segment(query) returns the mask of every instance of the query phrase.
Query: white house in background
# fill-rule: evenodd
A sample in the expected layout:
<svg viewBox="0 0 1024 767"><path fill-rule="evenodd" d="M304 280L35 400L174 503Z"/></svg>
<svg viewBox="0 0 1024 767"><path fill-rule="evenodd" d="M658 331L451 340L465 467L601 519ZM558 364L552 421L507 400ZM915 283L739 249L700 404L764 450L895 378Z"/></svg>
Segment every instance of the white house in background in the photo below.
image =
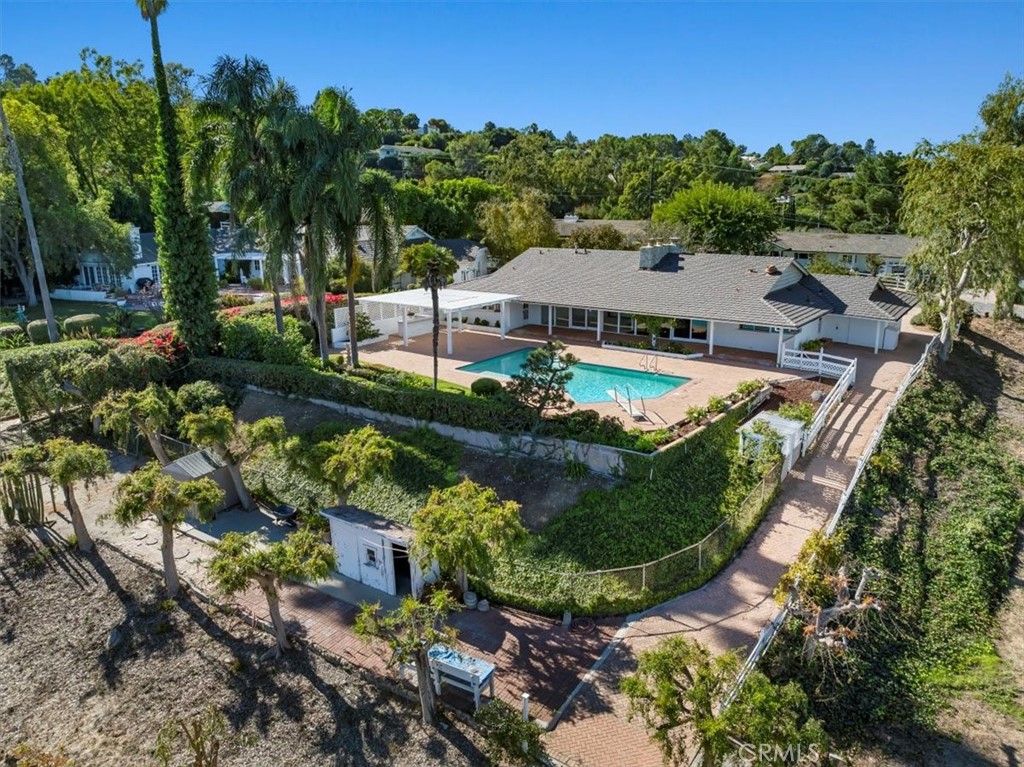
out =
<svg viewBox="0 0 1024 767"><path fill-rule="evenodd" d="M405 225L401 227L403 240L401 247L430 242L449 249L459 264L450 284L457 284L480 277L488 273L489 250L473 240L462 238L439 240L416 225ZM374 249L368 227L361 227L358 235L357 252L361 259L368 265L372 263ZM414 278L408 273L395 274L391 287L395 290L406 289L414 284Z"/></svg>
<svg viewBox="0 0 1024 767"><path fill-rule="evenodd" d="M410 528L354 506L339 506L320 511L330 525L331 542L335 551L337 571L346 577L393 596L420 596L426 583L433 583L438 577L438 569L435 563L426 573L409 553L414 532Z"/></svg>
<svg viewBox="0 0 1024 767"><path fill-rule="evenodd" d="M641 246L640 252L531 248L493 273L460 287L463 291L501 296L501 327L503 331L529 325L545 327L550 335L557 328L591 331L599 341L613 335L646 335L633 315L652 315L669 319L659 334L714 355L715 346L772 353L781 359L783 349L796 349L805 341L826 337L838 343L890 350L898 345L901 318L917 303L913 295L889 289L875 276L811 275L795 257L683 253L678 245Z"/></svg>
<svg viewBox="0 0 1024 767"><path fill-rule="evenodd" d="M807 164L778 164L767 169L766 173L777 174L798 174L803 172L807 169Z"/></svg>
<svg viewBox="0 0 1024 767"><path fill-rule="evenodd" d="M433 148L414 146L388 145L382 145L377 151L378 160L384 160L390 158L394 158L402 162L403 169L407 168L411 159L418 158L426 160L442 156L446 154L441 150Z"/></svg>
<svg viewBox="0 0 1024 767"><path fill-rule="evenodd" d="M795 258L802 263L809 263L815 255L821 254L834 263L860 273L874 273L877 264L877 274L901 276L906 275L906 257L922 244L920 239L897 234L856 234L837 232L829 230L812 231L782 231L777 233L770 249L772 253L782 256Z"/></svg>

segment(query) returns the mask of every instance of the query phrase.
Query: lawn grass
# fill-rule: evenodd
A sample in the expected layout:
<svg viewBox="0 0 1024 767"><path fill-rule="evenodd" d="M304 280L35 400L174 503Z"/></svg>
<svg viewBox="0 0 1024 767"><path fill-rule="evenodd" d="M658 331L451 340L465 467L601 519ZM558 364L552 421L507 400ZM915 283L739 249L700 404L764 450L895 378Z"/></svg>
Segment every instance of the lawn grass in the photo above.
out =
<svg viewBox="0 0 1024 767"><path fill-rule="evenodd" d="M96 314L105 318L110 316L117 307L115 303L71 301L67 300L52 299L51 301L56 321L60 326L67 317L83 314ZM134 315L132 328L136 330L147 330L159 323L152 313L144 310L133 310ZM26 307L26 319L30 321L46 318L41 301L36 307Z"/></svg>

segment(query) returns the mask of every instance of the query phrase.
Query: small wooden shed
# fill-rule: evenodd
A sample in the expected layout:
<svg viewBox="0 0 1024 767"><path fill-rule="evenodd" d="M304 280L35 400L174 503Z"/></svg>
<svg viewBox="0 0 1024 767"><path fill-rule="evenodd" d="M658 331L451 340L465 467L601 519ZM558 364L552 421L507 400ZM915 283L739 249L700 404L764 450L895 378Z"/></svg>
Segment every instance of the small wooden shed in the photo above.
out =
<svg viewBox="0 0 1024 767"><path fill-rule="evenodd" d="M210 450L201 450L178 459L164 466L161 471L179 481L191 481L203 478L208 478L215 482L224 494L223 502L213 510L218 513L239 504L239 497L226 466Z"/></svg>
<svg viewBox="0 0 1024 767"><path fill-rule="evenodd" d="M348 505L324 509L320 513L329 521L332 544L336 554L336 569L342 575L393 596L412 595L419 598L426 583L435 581L439 575L436 562L426 574L410 554L413 532L411 528L360 508Z"/></svg>

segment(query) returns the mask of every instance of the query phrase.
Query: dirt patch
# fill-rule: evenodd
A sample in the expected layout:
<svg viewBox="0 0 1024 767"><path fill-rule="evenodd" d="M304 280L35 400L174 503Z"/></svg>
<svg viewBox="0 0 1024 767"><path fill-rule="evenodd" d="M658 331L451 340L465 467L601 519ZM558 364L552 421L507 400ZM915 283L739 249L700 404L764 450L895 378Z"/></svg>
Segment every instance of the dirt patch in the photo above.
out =
<svg viewBox="0 0 1024 767"><path fill-rule="evenodd" d="M0 765L16 745L27 742L51 752L63 748L77 767L149 764L157 732L170 717L195 715L211 704L223 710L232 731L244 737L221 754L221 767L278 767L282 765L485 765L473 731L457 722L429 732L419 725L417 708L300 649L276 663L261 665L258 657L270 646L268 637L231 618L209 613L186 598L173 603L163 599L159 577L104 546L88 557L58 549L45 554L37 542L20 552L0 551L0 717ZM124 639L114 650L106 650L109 631L116 627Z"/></svg>
<svg viewBox="0 0 1024 767"><path fill-rule="evenodd" d="M300 399L292 399L281 396L256 392L248 392L236 412L236 416L240 421L251 422L267 416L282 416L289 432L295 434L303 433L323 423L333 422L344 423L363 423L358 419L352 418L329 408L309 403Z"/></svg>
<svg viewBox="0 0 1024 767"><path fill-rule="evenodd" d="M805 402L811 403L816 411L823 400L835 385L835 380L826 378L818 379L808 379L798 378L772 384L772 392L762 409L767 410L778 410L781 405L785 403L799 404ZM820 393L820 398L815 402L814 395L815 391Z"/></svg>
<svg viewBox="0 0 1024 767"><path fill-rule="evenodd" d="M567 480L564 465L520 457L511 458L482 451L466 449L458 470L460 476L465 476L480 484L494 488L500 498L514 500L520 504L520 513L525 527L535 532L560 513L574 504L582 493L588 490L609 488L614 484L613 480L592 473L579 480Z"/></svg>

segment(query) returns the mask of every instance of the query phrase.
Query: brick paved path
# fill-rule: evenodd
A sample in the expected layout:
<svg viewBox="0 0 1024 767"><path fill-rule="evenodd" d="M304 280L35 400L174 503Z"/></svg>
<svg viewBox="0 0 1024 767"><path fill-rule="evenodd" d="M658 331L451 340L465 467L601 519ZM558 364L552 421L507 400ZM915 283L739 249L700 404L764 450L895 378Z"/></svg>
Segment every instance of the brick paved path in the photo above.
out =
<svg viewBox="0 0 1024 767"><path fill-rule="evenodd" d="M453 614L451 622L458 630L461 649L495 664L495 695L519 709L523 692L531 695L531 716L547 722L600 655L617 628L618 622L602 621L589 633L565 631L557 621L502 608L492 608L489 612L465 611ZM281 591L282 612L291 634L313 642L346 661L376 673L393 676L395 672L386 666L391 652L381 643L366 643L354 634L353 626L358 607L309 586L288 583ZM126 530L103 516L109 511L117 482L136 464L131 458L114 455L115 475L79 495L83 512L94 538L107 541L132 556L161 568L159 527L150 520ZM205 563L214 553L206 541L186 531L175 536L175 553L180 576L209 595L216 595L215 589L206 577ZM227 600L261 621L270 623L266 600L257 587ZM472 701L462 694L445 692L445 699L459 706L472 706ZM55 518L62 519L60 527L70 533L64 510L59 500Z"/></svg>
<svg viewBox="0 0 1024 767"><path fill-rule="evenodd" d="M655 607L630 621L622 631L624 636L545 739L550 754L571 767L661 767L662 759L639 722L628 722L628 702L618 691L621 678L635 670L635 654L668 637L681 634L701 642L714 652L749 648L777 610L772 595L776 584L812 530L820 529L832 513L874 428L906 373L922 353L927 336L902 334L900 351L877 358L860 350L834 351L841 356L858 356L858 380L812 456L798 463L763 522L741 554L706 586Z"/></svg>

